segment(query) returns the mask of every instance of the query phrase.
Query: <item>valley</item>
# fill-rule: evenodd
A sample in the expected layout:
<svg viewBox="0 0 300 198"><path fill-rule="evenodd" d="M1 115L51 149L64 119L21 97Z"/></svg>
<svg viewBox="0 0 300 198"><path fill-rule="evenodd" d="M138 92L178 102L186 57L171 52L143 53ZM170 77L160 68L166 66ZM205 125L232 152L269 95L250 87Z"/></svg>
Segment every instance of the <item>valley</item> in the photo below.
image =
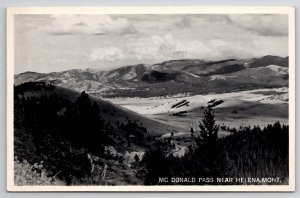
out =
<svg viewBox="0 0 300 198"><path fill-rule="evenodd" d="M244 169L244 165L239 164L241 158L235 154L243 151L249 160L252 156L253 145L259 140L263 145L270 137L275 139L277 145L283 138L286 142L289 119L288 57L265 56L260 58L246 59L230 59L218 61L206 61L198 59L173 60L151 65L143 64L123 67L108 71L93 69L81 69L47 73L27 72L15 75L15 148L17 152L18 163L25 163L20 160L27 160L32 164L43 161L48 163L46 168L50 175L61 174L57 176L67 185L87 184L106 185L127 185L156 184L157 179L151 175L160 176L173 171L186 174L207 174L190 167L190 162L209 167L204 160L210 159L204 151L210 152L209 147L219 144L219 159L223 160L225 154L227 163L234 163L235 168ZM212 111L212 122L218 130L213 144L208 146L202 145L201 140L203 130L200 126L208 111ZM270 154L280 147L273 148L273 143L266 147ZM286 164L282 164L278 169L284 168L283 178L286 178ZM255 155L259 158L263 148L257 148ZM68 156L69 165L59 163ZM32 149L37 150L42 154L36 155ZM244 161L246 167L253 166ZM273 137L273 132L278 133L277 137ZM285 159L286 151L280 158ZM228 149L233 143L236 147ZM30 137L24 140L24 135ZM274 167L269 162L268 167ZM57 163L51 159L57 159ZM285 145L280 145L286 149Z"/></svg>
<svg viewBox="0 0 300 198"><path fill-rule="evenodd" d="M183 127L186 131L190 130L192 123L196 124L201 120L203 108L208 106L210 101L223 101L214 107L217 123L223 126L233 128L233 127L237 128L241 126L255 126L253 125L265 126L271 123L275 120L288 125L288 87L282 87L284 88L259 89L248 91L243 91L219 94L196 95L190 96L179 94L172 97L129 98L104 98L106 100L138 113L154 119L166 122L174 126ZM175 107L173 106L181 102L182 104Z"/></svg>

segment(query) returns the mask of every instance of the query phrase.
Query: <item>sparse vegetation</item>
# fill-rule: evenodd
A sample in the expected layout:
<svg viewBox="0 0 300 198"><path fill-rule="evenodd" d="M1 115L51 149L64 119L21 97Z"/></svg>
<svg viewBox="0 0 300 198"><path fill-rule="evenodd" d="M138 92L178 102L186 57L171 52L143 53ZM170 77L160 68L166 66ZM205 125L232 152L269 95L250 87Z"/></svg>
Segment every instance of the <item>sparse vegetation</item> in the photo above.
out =
<svg viewBox="0 0 300 198"><path fill-rule="evenodd" d="M64 185L64 183L56 178L54 177L49 177L49 176L46 170L44 169L42 164L38 164L36 163L33 165L29 164L28 161L25 160L21 162L17 159L15 159L14 162L14 180L16 185L24 186L25 185Z"/></svg>

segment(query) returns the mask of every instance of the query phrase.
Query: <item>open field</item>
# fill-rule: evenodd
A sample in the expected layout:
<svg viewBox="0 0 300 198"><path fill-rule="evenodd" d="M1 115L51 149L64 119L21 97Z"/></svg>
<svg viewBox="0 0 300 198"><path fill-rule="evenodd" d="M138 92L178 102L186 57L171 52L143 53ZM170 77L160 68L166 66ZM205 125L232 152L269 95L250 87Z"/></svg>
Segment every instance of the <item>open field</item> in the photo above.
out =
<svg viewBox="0 0 300 198"><path fill-rule="evenodd" d="M265 89L260 89L248 91L235 92L219 94L197 95L192 96L182 95L177 95L173 97L162 97L140 98L122 98L106 99L111 102L138 113L157 120L165 122L171 125L184 128L183 134L187 133L191 127L193 121L197 131L198 122L201 120L203 108L212 103L212 101L222 101L215 106L215 112L217 123L221 126L225 126L231 128L238 128L241 126L252 126L256 125L263 126L279 121L282 123L288 123L288 88L284 87L283 88ZM226 135L227 131L221 132L220 135Z"/></svg>

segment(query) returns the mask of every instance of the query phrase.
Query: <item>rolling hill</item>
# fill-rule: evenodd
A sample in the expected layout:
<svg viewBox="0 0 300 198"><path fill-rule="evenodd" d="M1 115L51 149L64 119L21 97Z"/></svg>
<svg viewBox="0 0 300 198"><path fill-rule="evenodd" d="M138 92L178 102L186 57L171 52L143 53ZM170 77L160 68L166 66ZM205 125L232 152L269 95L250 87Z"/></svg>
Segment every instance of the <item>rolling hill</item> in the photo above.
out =
<svg viewBox="0 0 300 198"><path fill-rule="evenodd" d="M60 72L45 73L27 72L15 75L15 85L22 83L32 81L41 81L50 82L55 85L72 89L79 91L85 91L94 95L102 97L145 97L171 95L180 93L201 94L205 94L213 92L218 93L228 92L234 90L247 90L261 88L272 88L288 86L288 57L283 58L276 56L265 56L260 58L246 59L231 59L216 61L206 61L198 59L177 60L173 60L151 65L142 64L122 67L108 71L103 71L95 69L76 69Z"/></svg>
<svg viewBox="0 0 300 198"><path fill-rule="evenodd" d="M157 121L153 119L144 116L137 113L124 108L118 105L112 104L111 102L105 101L93 96L88 97L99 106L99 113L106 123L109 123L111 126L116 127L117 123L124 123L130 120L131 121L136 122L140 125L146 128L148 133L151 135L159 135L167 133L171 131L179 131L183 130L179 127L175 127L163 122ZM19 94L17 95L19 98L36 97L42 97L43 95L52 96L54 95L68 101L75 102L81 94L76 91L66 88L57 86L53 86L54 88L50 90L48 89L39 89L37 90L31 87L29 88L22 89L22 91L15 91ZM16 86L15 90L18 90L20 86L24 86L29 83L25 83L18 86ZM34 88L35 87L40 85L37 83L33 83ZM62 110L66 107L62 107L60 109Z"/></svg>
<svg viewBox="0 0 300 198"><path fill-rule="evenodd" d="M41 175L49 177L49 181L55 178L65 185L92 184L96 185L103 184L109 185L124 184L141 184L142 180L138 177L131 166L133 162L137 162L140 158L134 156L138 154L141 157L144 151L155 138L160 135L176 128L168 125L161 122L152 120L120 107L90 96L84 92L80 93L69 89L56 86L42 82L28 82L14 87L14 150L15 170L20 170L14 178L23 179L21 184L33 181L40 185L42 181L31 175ZM100 177L105 168L105 176Z"/></svg>

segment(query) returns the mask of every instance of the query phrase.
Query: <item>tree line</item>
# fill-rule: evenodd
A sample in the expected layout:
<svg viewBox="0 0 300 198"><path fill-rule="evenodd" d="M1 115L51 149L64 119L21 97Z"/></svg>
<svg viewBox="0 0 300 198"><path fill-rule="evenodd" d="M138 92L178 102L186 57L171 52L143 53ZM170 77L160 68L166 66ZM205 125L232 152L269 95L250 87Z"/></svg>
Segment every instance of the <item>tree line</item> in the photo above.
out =
<svg viewBox="0 0 300 198"><path fill-rule="evenodd" d="M274 184L288 183L289 161L289 127L278 122L263 128L258 126L250 127L243 127L236 130L231 135L218 139L219 126L215 122L213 108L208 108L204 110L203 118L199 124L200 134L195 140L197 146L189 148L189 152L183 157L179 158L168 154L173 147L166 141L159 141L148 151L147 151L143 160L145 184L150 185L172 185L176 184L191 185L187 183L173 183L169 180L168 182L160 183L158 178L185 177L189 177L204 178L203 182L196 185L217 184L237 184L233 182L223 183L217 183L216 178L234 178L249 177L253 178L274 177L279 177L282 182Z"/></svg>

